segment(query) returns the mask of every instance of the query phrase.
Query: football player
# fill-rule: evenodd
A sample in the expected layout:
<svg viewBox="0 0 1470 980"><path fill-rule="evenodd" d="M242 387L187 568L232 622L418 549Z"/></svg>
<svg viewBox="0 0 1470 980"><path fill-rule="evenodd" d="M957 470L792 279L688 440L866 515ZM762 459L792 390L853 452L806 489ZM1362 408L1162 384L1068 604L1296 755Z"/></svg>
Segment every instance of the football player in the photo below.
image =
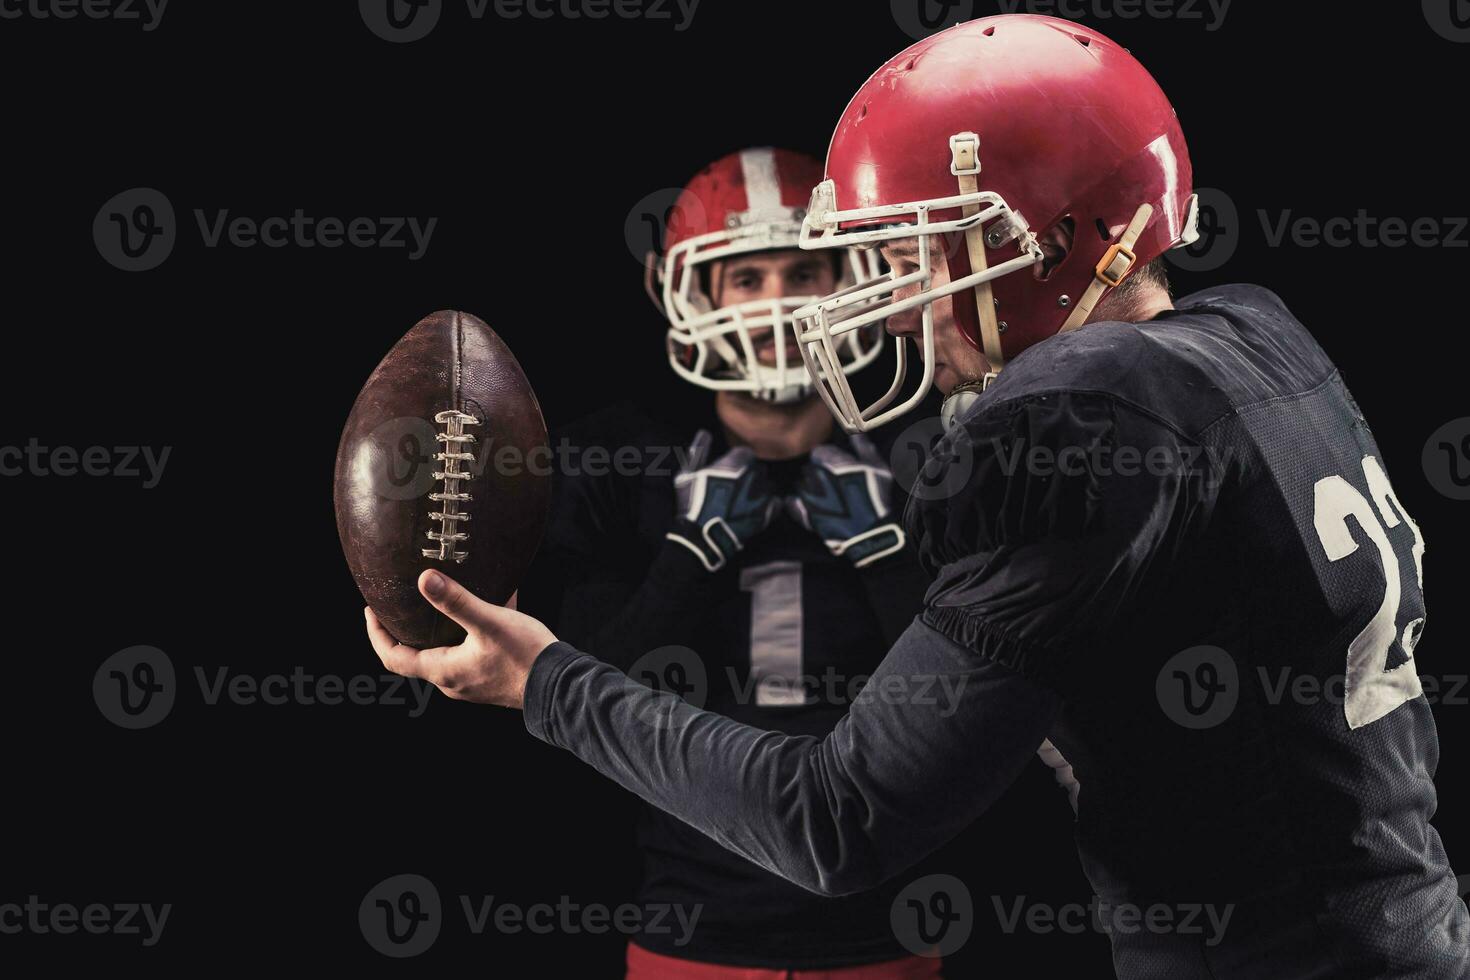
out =
<svg viewBox="0 0 1470 980"><path fill-rule="evenodd" d="M648 691L557 639L535 620L481 602L432 571L420 583L429 599L472 629L465 646L418 655L369 626L390 667L440 682L452 696L524 707L528 728L725 845L821 895L848 894L888 879L982 814L1040 745L1073 791L1080 853L1121 978L1461 978L1470 976L1470 918L1435 827L1437 734L1413 656L1424 625L1425 539L1394 493L1385 457L1336 367L1276 293L1254 285L1225 285L1172 301L1156 260L1195 237L1190 158L1175 113L1157 84L1123 47L1074 22L1019 14L974 20L918 43L879 69L841 116L802 236L806 248L879 247L892 268L888 279L797 310L798 340L826 403L851 431L886 423L915 401L895 392L864 407L835 367L844 335L879 319L922 357L922 383L945 391L948 428L928 463L929 484L947 490L912 500L905 524L934 580L921 616L894 645L868 690L921 676L966 682L952 715L923 703L861 698L827 738L773 735ZM657 702L668 715L659 732L626 721Z"/></svg>
<svg viewBox="0 0 1470 980"><path fill-rule="evenodd" d="M586 462L561 475L541 561L560 578L564 593L557 629L580 647L653 687L674 690L730 718L797 737L825 737L847 710L847 683L868 676L921 608L926 580L905 542L888 469L866 437L845 437L816 393L795 344L791 313L840 287L874 279L876 255L845 249L809 253L797 247L804 210L822 167L814 158L781 149L751 148L723 157L694 176L671 211L661 259L650 262L652 294L668 320L667 351L674 371L709 392L706 418L658 421L629 406L611 407L563 433ZM638 817L643 869L639 905L691 909L693 933L646 928L626 951L629 978L804 976L887 978L937 976L938 962L914 956L898 944L889 926L892 888L841 898L819 897L719 845L673 816L648 806ZM877 325L834 345L841 371L855 373L880 354L884 341ZM613 460L642 449L643 466L594 468L593 446Z"/></svg>

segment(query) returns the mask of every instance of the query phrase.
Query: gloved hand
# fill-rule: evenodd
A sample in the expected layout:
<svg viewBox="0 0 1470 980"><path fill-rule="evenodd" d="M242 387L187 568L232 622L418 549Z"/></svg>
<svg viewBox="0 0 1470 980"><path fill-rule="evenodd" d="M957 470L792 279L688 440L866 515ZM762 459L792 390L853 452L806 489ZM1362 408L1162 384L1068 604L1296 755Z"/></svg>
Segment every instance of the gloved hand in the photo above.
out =
<svg viewBox="0 0 1470 980"><path fill-rule="evenodd" d="M828 444L815 447L798 481L798 494L787 501L788 512L798 523L819 535L832 553L850 560L857 567L864 567L901 550L906 540L902 526L889 514L893 476L868 438L857 434L850 439L857 456Z"/></svg>
<svg viewBox="0 0 1470 980"><path fill-rule="evenodd" d="M709 431L701 430L692 443L688 461L675 478L677 517L675 528L666 534L667 538L688 548L696 554L709 572L717 571L742 547L769 526L781 502L774 492L763 464L748 447L736 447L713 462L706 464L712 439Z"/></svg>

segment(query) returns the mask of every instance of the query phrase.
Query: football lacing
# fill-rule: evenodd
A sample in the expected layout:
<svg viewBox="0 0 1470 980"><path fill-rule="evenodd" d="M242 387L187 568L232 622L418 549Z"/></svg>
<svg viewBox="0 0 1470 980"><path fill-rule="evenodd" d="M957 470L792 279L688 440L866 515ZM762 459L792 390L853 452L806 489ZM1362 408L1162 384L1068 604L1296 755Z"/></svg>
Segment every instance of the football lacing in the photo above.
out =
<svg viewBox="0 0 1470 980"><path fill-rule="evenodd" d="M472 478L473 474L460 469L460 464L476 460L473 452L455 451L474 444L477 438L463 431L464 426L481 424L475 417L455 410L436 413L433 420L446 426L446 432L436 433L436 441L444 447L433 459L444 464L444 469L434 471L434 481L444 483L442 491L429 493L429 499L440 504L442 509L430 513L430 519L440 522L439 531L427 531L427 537L438 544L437 548L423 548L423 556L442 561L464 562L469 556L468 551L457 550L458 543L469 540L469 533L458 529L461 522L470 521L470 515L458 512L459 504L472 501L471 494L459 491L459 482Z"/></svg>

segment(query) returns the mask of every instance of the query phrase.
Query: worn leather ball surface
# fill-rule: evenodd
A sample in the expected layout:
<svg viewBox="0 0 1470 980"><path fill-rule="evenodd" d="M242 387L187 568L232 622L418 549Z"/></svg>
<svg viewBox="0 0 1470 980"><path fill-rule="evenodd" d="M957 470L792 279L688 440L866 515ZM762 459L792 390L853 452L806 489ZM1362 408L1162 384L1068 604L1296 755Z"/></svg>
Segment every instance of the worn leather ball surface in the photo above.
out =
<svg viewBox="0 0 1470 980"><path fill-rule="evenodd" d="M420 649L460 642L464 631L428 604L416 587L424 569L439 569L488 602L503 604L515 592L541 541L549 503L551 458L542 411L520 366L501 338L484 321L464 312L441 311L424 318L389 351L359 393L343 431L335 463L334 494L338 531L349 568L365 600L396 640Z"/></svg>

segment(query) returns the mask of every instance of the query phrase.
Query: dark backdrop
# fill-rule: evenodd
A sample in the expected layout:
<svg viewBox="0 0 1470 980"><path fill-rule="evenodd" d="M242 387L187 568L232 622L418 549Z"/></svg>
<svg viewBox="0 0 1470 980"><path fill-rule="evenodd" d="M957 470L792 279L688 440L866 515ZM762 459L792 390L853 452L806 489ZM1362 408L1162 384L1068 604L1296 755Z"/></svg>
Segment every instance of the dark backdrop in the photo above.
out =
<svg viewBox="0 0 1470 980"><path fill-rule="evenodd" d="M874 68L909 42L915 4L704 0L685 30L672 19L470 18L462 0L448 0L435 32L411 44L374 36L352 3L178 3L149 31L139 21L46 18L2 0L0 60L5 95L4 320L7 330L0 445L171 447L163 481L29 475L1 478L9 572L4 849L0 902L173 904L163 939L151 948L131 936L0 935L0 962L100 957L115 965L477 972L492 976L618 976L623 938L614 934L471 934L458 899L618 905L634 884L630 797L524 733L518 714L434 700L420 718L403 706L208 704L197 677L378 676L334 528L329 485L338 434L358 387L389 346L426 312L457 307L485 317L515 349L554 426L621 397L673 414L703 401L663 366L661 323L643 296L635 252L660 195L714 157L751 143L820 150L847 98ZM1467 414L1461 361L1467 203L1456 103L1470 55L1450 17L1452 0L1319 15L1243 0L1221 21L1204 4L1178 3L1170 16L1102 17L1139 6L1088 0L1077 15L1132 48L1173 96L1190 141L1216 244L1174 277L1181 291L1220 281L1257 281L1278 290L1340 364L1377 433L1399 496L1425 529L1430 623L1417 657L1424 676L1462 677L1470 612L1460 598L1466 507L1420 454L1439 427ZM1001 932L994 902L1084 903L1090 893L1071 848L1069 811L1039 763L988 816L929 864L966 881L976 904L975 934L950 964L955 976L1109 975L1101 936ZM404 248L206 248L192 213L439 219L424 257L410 261ZM397 963L371 950L357 926L358 905L377 881L402 872L429 877L447 906L442 936L421 958ZM178 674L178 700L164 722L140 732L114 726L93 703L92 678L109 654L137 644L165 650ZM152 271L124 272L105 261L92 228L108 200L133 188L156 188L176 210L177 244ZM1385 248L1356 230L1343 247L1271 242L1267 227L1282 219L1355 217L1361 208L1374 218L1432 219L1444 244ZM1463 693L1441 707L1440 829L1461 869L1470 864L1463 781L1470 768L1470 714Z"/></svg>

